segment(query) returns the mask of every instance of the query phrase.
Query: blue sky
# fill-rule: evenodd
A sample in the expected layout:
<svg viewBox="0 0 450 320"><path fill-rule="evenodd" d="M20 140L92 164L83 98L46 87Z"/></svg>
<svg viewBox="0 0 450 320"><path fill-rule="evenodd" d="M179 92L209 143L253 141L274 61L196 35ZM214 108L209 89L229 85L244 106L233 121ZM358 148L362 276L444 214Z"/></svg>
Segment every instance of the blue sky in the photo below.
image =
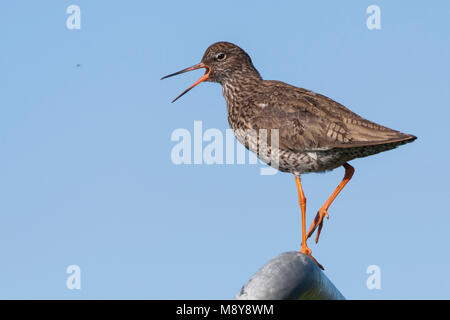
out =
<svg viewBox="0 0 450 320"><path fill-rule="evenodd" d="M76 1L10 1L2 5L0 20L1 48L0 61L0 210L0 298L24 298L227 299L233 297L249 277L268 260L281 252L300 249L300 212L294 178L288 174L261 176L256 165L173 165L170 155L174 144L169 138L176 128L193 129L194 120L202 120L204 129L215 128L225 131L228 127L225 105L219 84L202 84L174 104L169 102L201 75L201 70L160 82L162 76L199 62L205 49L214 42L224 40L236 43L248 52L264 78L280 80L327 95L374 122L418 136L418 141L389 152L351 162L357 173L330 209L319 244L309 243L315 257L325 266L327 275L348 299L392 299L449 298L450 279L442 275L450 266L448 245L450 217L447 207L449 170L448 127L450 92L448 2L370 1L293 1L161 2L139 1L121 2L80 0ZM304 175L303 184L307 199L308 223L342 178L342 167L330 173ZM81 30L66 29L66 8L73 3L81 7ZM366 8L373 3L381 7L381 30L368 31ZM81 290L66 289L66 267L77 264L81 269ZM381 270L381 290L367 290L367 266L378 265Z"/></svg>

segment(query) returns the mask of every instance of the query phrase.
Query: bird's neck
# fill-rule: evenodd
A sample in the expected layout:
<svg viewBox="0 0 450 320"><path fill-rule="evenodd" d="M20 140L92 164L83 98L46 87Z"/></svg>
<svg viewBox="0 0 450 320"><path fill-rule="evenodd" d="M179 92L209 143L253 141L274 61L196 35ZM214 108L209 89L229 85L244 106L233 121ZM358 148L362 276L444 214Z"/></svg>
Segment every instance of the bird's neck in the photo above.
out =
<svg viewBox="0 0 450 320"><path fill-rule="evenodd" d="M240 101L244 101L246 97L252 92L254 92L254 89L260 85L263 80L259 73L255 70L253 71L235 75L235 76L229 78L222 82L222 87L223 95L225 99L227 104L227 108L229 113L233 107L237 107Z"/></svg>
<svg viewBox="0 0 450 320"><path fill-rule="evenodd" d="M240 129L246 130L246 122L244 120L247 116L251 116L248 101L255 92L258 92L258 88L263 81L259 73L258 73L245 77L234 77L222 82L222 87L223 95L226 101L228 120L230 126L233 130Z"/></svg>

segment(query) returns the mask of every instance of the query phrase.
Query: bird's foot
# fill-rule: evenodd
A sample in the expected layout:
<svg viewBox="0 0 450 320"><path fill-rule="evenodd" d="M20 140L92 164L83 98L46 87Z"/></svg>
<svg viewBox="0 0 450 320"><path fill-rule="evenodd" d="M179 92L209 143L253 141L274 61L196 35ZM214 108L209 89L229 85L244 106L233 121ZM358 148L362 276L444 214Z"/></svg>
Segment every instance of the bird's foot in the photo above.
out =
<svg viewBox="0 0 450 320"><path fill-rule="evenodd" d="M312 250L304 244L302 244L301 247L300 252L307 255L311 256Z"/></svg>
<svg viewBox="0 0 450 320"><path fill-rule="evenodd" d="M307 234L307 239L313 234L316 229L317 228L318 228L316 236L315 242L318 243L319 238L323 225L323 220L325 216L328 220L329 218L329 216L327 210L323 208L321 208L317 214Z"/></svg>
<svg viewBox="0 0 450 320"><path fill-rule="evenodd" d="M300 251L300 253L302 253L306 255L314 261L318 266L321 270L324 270L324 267L313 257L311 253L312 253L311 249L310 249L304 244L302 244Z"/></svg>

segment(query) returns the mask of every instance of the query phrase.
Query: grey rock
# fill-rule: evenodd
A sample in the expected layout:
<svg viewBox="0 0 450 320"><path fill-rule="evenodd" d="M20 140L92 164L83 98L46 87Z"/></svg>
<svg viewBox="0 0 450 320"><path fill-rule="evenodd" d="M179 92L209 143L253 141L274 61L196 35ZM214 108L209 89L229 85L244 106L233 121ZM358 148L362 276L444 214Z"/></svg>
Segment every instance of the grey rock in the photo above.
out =
<svg viewBox="0 0 450 320"><path fill-rule="evenodd" d="M319 268L314 261L307 256L299 252L294 251L283 253L275 257L258 270L248 281L234 298L236 300L338 300L346 299Z"/></svg>

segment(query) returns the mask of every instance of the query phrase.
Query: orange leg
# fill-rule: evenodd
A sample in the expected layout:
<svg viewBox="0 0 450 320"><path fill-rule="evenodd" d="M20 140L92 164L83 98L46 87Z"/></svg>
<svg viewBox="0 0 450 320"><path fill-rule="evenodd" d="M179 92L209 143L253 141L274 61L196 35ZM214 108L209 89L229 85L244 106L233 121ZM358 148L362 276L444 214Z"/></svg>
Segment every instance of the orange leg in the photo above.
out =
<svg viewBox="0 0 450 320"><path fill-rule="evenodd" d="M309 249L307 245L306 228L306 198L303 191L300 180L300 178L297 174L295 177L299 197L299 201L302 213L302 242L300 252L307 255L322 269L324 269L316 260L311 254L311 249Z"/></svg>
<svg viewBox="0 0 450 320"><path fill-rule="evenodd" d="M308 232L307 237L308 238L313 234L318 226L318 229L315 241L317 244L323 225L323 219L325 215L328 219L329 218L327 210L328 210L331 204L337 196L349 181L352 177L354 173L354 168L347 163L343 165L345 169L345 174L343 179L335 190L318 212Z"/></svg>

